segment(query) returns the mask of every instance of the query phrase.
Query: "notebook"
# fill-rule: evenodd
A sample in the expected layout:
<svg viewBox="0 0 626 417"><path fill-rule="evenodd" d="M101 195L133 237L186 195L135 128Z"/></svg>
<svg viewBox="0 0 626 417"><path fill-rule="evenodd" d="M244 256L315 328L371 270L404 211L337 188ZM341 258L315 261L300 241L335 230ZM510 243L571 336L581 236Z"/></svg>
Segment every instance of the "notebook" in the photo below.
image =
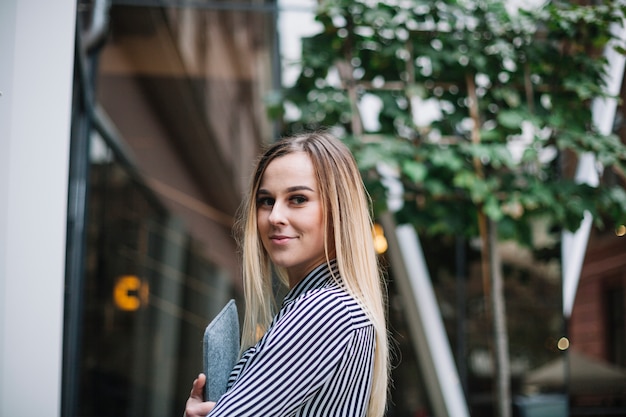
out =
<svg viewBox="0 0 626 417"><path fill-rule="evenodd" d="M238 359L240 346L239 323L238 313L234 298L231 299L223 308L220 312L207 326L204 333L203 344L203 368L206 376L205 393L205 401L212 401L216 402L226 391L229 376Z"/></svg>

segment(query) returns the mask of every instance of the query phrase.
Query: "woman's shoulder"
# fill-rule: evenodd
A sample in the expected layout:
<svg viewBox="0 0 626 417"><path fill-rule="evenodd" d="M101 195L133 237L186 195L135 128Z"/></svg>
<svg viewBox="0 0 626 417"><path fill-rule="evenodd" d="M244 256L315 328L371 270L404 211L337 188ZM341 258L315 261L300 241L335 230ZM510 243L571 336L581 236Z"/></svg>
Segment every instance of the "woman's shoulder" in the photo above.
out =
<svg viewBox="0 0 626 417"><path fill-rule="evenodd" d="M325 285L317 288L311 289L296 299L293 307L294 313L301 314L325 320L339 320L342 319L350 323L351 327L359 327L370 324L369 319L359 302L345 289L336 283L330 281Z"/></svg>

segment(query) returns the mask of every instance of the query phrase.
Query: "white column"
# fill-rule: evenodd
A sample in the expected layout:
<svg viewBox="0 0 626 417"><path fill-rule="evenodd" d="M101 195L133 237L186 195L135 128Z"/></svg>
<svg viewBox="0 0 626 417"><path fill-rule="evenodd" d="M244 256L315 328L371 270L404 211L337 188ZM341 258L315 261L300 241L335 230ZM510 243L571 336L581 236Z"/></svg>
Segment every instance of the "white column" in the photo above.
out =
<svg viewBox="0 0 626 417"><path fill-rule="evenodd" d="M0 334L0 416L59 416L60 410L65 245L72 79L76 1L1 0L0 5Z"/></svg>
<svg viewBox="0 0 626 417"><path fill-rule="evenodd" d="M437 417L469 417L469 411L443 322L423 253L419 238L412 225L406 224L396 226L393 217L389 212L380 217L389 245L389 257L403 302L410 334L418 360L433 414Z"/></svg>

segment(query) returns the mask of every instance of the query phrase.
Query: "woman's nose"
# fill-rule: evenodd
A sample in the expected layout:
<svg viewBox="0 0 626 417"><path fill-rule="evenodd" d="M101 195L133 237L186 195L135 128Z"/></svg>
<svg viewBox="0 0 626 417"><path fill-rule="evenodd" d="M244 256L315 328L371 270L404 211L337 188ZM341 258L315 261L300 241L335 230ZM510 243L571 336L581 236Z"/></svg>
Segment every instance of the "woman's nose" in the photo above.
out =
<svg viewBox="0 0 626 417"><path fill-rule="evenodd" d="M282 205L277 202L273 205L271 212L269 216L269 222L272 224L285 224L286 222L286 216L285 209Z"/></svg>

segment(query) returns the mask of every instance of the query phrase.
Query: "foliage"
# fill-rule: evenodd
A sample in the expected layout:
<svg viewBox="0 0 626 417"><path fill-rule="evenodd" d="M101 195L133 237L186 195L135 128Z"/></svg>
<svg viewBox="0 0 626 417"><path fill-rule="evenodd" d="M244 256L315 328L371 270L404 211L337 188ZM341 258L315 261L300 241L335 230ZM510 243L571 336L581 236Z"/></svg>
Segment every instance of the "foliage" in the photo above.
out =
<svg viewBox="0 0 626 417"><path fill-rule="evenodd" d="M620 24L625 10L612 3L589 6L553 2L531 11L506 9L505 2L485 0L414 1L334 0L322 2L316 17L324 29L319 33L303 40L302 69L296 84L282 92L271 112L282 117L287 133L330 125L352 146L378 210L384 209L388 189L380 174L381 162L395 171L404 187L404 205L398 215L428 233L477 235L475 215L481 211L499 224L500 234L531 244L531 225L537 218L556 231L577 229L585 211L589 211L600 226L606 218L617 224L626 223L626 193L618 183L595 188L572 180L578 155L591 151L606 170L625 178L626 148L615 135L602 135L592 124L590 100L605 96L607 63L601 52L608 43L623 50L610 33L611 24ZM367 102L380 110L375 117L365 116L363 104Z"/></svg>

